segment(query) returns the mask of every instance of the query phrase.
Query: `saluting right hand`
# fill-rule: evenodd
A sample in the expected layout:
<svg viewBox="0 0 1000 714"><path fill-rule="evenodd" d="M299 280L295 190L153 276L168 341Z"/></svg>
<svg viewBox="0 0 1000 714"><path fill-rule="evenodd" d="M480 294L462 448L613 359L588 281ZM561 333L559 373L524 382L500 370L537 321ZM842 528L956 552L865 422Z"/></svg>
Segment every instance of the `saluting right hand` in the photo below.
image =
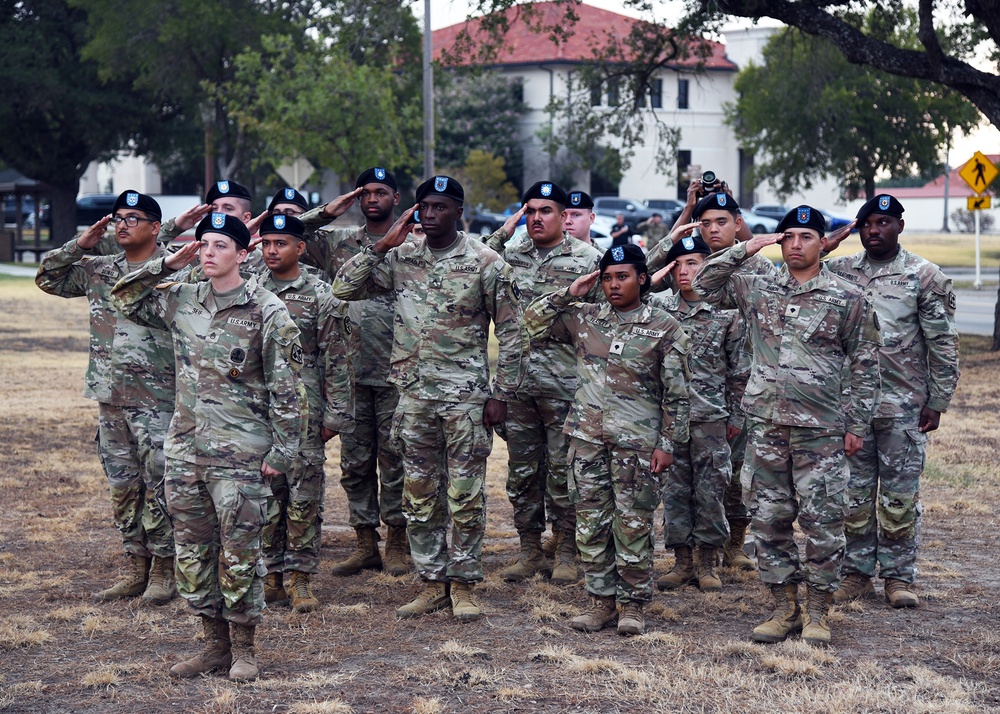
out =
<svg viewBox="0 0 1000 714"><path fill-rule="evenodd" d="M78 246L82 249L88 250L96 246L104 235L107 227L110 223L112 217L110 214L100 219L86 230L76 241Z"/></svg>
<svg viewBox="0 0 1000 714"><path fill-rule="evenodd" d="M700 221L695 221L678 226L673 229L668 236L672 244L675 244L685 237L690 236L694 229L698 228L700 225Z"/></svg>
<svg viewBox="0 0 1000 714"><path fill-rule="evenodd" d="M855 220L830 233L826 237L826 243L825 252L829 253L835 251L839 246L849 235L858 222Z"/></svg>
<svg viewBox="0 0 1000 714"><path fill-rule="evenodd" d="M600 270L598 270L578 278L572 283L569 289L570 294L575 297L584 297L591 291L597 282L600 276Z"/></svg>
<svg viewBox="0 0 1000 714"><path fill-rule="evenodd" d="M526 203L521 208L506 220L502 226L504 232L508 239L512 237L521 219L525 214L526 210Z"/></svg>
<svg viewBox="0 0 1000 714"><path fill-rule="evenodd" d="M390 249L402 245L414 226L412 219L413 214L419 209L419 205L415 205L402 213L383 238L376 242L372 247L375 252L380 253L387 253Z"/></svg>
<svg viewBox="0 0 1000 714"><path fill-rule="evenodd" d="M757 234L752 238L744 243L747 257L755 254L765 247L779 243L784 234L773 233L775 234Z"/></svg>
<svg viewBox="0 0 1000 714"><path fill-rule="evenodd" d="M212 208L210 204L201 204L195 206L179 215L174 220L175 226L183 232L188 230L195 226L202 219L211 212Z"/></svg>
<svg viewBox="0 0 1000 714"><path fill-rule="evenodd" d="M650 284L654 286L665 280L672 270L676 265L676 261L672 261L665 266L657 271L652 275Z"/></svg>
<svg viewBox="0 0 1000 714"><path fill-rule="evenodd" d="M201 246L201 241L195 240L186 244L179 250L164 259L164 266L171 271L176 271L186 266L194 260L197 256Z"/></svg>
<svg viewBox="0 0 1000 714"><path fill-rule="evenodd" d="M354 190L346 194L340 196L327 203L321 211L321 215L326 218L335 219L342 215L353 205L355 201L362 193L364 187L359 187Z"/></svg>

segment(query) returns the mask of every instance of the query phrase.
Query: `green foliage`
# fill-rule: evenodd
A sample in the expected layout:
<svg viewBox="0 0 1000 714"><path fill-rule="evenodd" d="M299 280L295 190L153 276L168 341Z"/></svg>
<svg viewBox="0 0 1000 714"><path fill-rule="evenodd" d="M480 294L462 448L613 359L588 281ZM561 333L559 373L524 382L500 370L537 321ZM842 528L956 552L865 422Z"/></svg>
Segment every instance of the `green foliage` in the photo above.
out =
<svg viewBox="0 0 1000 714"><path fill-rule="evenodd" d="M737 104L727 107L727 121L744 147L756 153L755 180L770 180L781 197L811 186L814 179L824 176L838 177L845 196L874 195L876 176L931 172L939 166L939 157L954 129L969 131L981 120L978 112L968 102L940 85L892 75L867 67L852 67L832 43L789 28L773 36L763 51L764 65L749 65L739 74L735 86L738 96ZM895 17L896 23L889 29L877 12L867 19L870 34L890 34L903 46L913 41L912 17L904 11Z"/></svg>
<svg viewBox="0 0 1000 714"><path fill-rule="evenodd" d="M453 171L465 190L466 206L484 206L491 211L500 211L518 198L518 191L507 179L504 159L479 149L469 150L464 167Z"/></svg>

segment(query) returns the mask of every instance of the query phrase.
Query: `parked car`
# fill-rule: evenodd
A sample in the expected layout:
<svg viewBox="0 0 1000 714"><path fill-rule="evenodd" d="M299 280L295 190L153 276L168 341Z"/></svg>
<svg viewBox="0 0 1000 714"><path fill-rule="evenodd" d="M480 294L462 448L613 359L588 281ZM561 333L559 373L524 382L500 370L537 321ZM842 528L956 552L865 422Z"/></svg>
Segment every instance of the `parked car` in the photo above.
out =
<svg viewBox="0 0 1000 714"><path fill-rule="evenodd" d="M90 226L111 212L117 198L117 194L86 194L79 197L76 202L77 215L75 223L79 226Z"/></svg>
<svg viewBox="0 0 1000 714"><path fill-rule="evenodd" d="M851 223L852 219L836 216L822 209L820 211L826 220L827 230L829 232L836 230Z"/></svg>
<svg viewBox="0 0 1000 714"><path fill-rule="evenodd" d="M21 222L26 227L34 227L35 206L33 197L29 195L23 195L21 198ZM15 195L11 194L7 194L3 196L4 219L4 224L17 224L17 201ZM49 209L48 205L43 203L40 210L40 214L42 225L48 225L49 219Z"/></svg>
<svg viewBox="0 0 1000 714"><path fill-rule="evenodd" d="M779 204L756 204L750 208L752 213L771 218L778 222L792 209L790 207Z"/></svg>
<svg viewBox="0 0 1000 714"><path fill-rule="evenodd" d="M651 217L654 211L649 209L642 202L632 199L608 196L599 196L594 198L594 213L599 216L607 216L613 219L617 213L623 213L626 224L633 233L638 232L638 224Z"/></svg>
<svg viewBox="0 0 1000 714"><path fill-rule="evenodd" d="M741 210L741 216L743 220L750 228L753 233L757 234L770 233L774 233L778 224L778 220L766 215L759 214L750 210Z"/></svg>

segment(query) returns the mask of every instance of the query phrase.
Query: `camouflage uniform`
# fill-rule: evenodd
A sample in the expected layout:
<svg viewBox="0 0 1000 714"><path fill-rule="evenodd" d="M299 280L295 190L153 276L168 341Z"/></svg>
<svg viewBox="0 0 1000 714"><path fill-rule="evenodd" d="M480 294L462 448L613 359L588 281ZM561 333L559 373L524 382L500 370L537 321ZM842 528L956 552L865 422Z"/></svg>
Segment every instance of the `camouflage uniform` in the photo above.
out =
<svg viewBox="0 0 1000 714"><path fill-rule="evenodd" d="M846 515L848 470L843 448L844 430L863 438L879 400L878 349L881 342L874 310L862 293L832 276L823 264L818 275L801 286L784 267L774 278L740 270L746 258L745 243L711 255L695 278L691 287L706 299L724 307L738 307L748 320L754 361L742 404L750 422L750 445L741 478L750 512L762 582L771 585L794 584L804 579L820 591L834 592L839 585L844 546L843 524ZM805 564L801 563L791 529L796 518L806 538ZM840 397L849 385L852 397L845 410Z"/></svg>
<svg viewBox="0 0 1000 714"><path fill-rule="evenodd" d="M401 456L390 438L391 422L399 400L398 390L388 382L396 301L391 294L378 294L367 300L350 302L349 316L359 335L360 345L353 357L355 412L355 429L341 436L341 484L348 498L349 522L350 527L378 527L380 519L388 526L405 527L406 523L402 508L403 470ZM368 232L364 226L347 228L325 226L330 220L320 216L321 207L307 212L300 217L306 229L307 252L302 261L321 268L332 281L343 264L382 237Z"/></svg>
<svg viewBox="0 0 1000 714"><path fill-rule="evenodd" d="M329 285L304 272L291 283L279 283L268 270L261 275L261 286L281 299L300 332L303 360L299 374L308 398L308 427L301 440L298 458L289 472L273 478L270 483L272 494L267 503L267 521L263 533L264 564L269 572L318 572L325 476L324 472L325 448L321 433L323 427L339 433L347 433L353 429L353 405L350 355L357 351L357 336L347 316L347 304L334 298Z"/></svg>
<svg viewBox="0 0 1000 714"><path fill-rule="evenodd" d="M525 322L533 340L548 339L573 344L576 352L579 385L564 430L570 437L571 478L568 491L577 508L577 546L586 572L586 591L598 597L616 597L619 602L647 602L652 598L653 515L660 499L660 475L650 472L650 459L654 448L673 454L688 438L689 410L687 364L688 339L675 319L662 310L644 304L632 314L619 313L612 305L577 303L566 288L537 298L525 312Z"/></svg>
<svg viewBox="0 0 1000 714"><path fill-rule="evenodd" d="M563 430L577 386L576 358L569 344L547 341L532 341L526 376L514 400L508 402L508 418L504 425L509 453L507 494L514 510L514 524L519 533L545 530L545 507L543 493L552 498L549 504L555 531L575 532L575 510L567 491L569 441ZM486 244L502 255L511 267L526 304L537 297L568 286L578 278L599 269L600 252L564 233L562 243L544 255L536 249L533 240L524 233L508 243L502 229L490 237ZM597 285L591 301L604 294Z"/></svg>
<svg viewBox="0 0 1000 714"><path fill-rule="evenodd" d="M199 615L252 627L259 623L264 605L261 537L269 488L260 471L262 462L287 475L297 459L304 420L305 394L296 372L303 362L298 329L281 301L250 278L233 294L216 296L209 281L195 284L167 283L157 286L163 274L163 260L158 258L117 284L114 293L118 307L136 322L172 331L177 359L177 392L175 409L165 441L167 502L175 527L177 587Z"/></svg>
<svg viewBox="0 0 1000 714"><path fill-rule="evenodd" d="M864 252L828 261L829 270L861 289L873 302L880 321L884 343L879 355L882 384L882 399L861 451L850 459L849 514L845 526L847 548L844 569L873 577L878 563L882 577L911 583L915 580L920 521L919 480L924 466L926 434L918 431L920 413L924 406L938 412L946 411L958 381L958 335L954 320L955 300L951 282L937 266L901 248L892 262L871 262Z"/></svg>
<svg viewBox="0 0 1000 714"><path fill-rule="evenodd" d="M646 245L651 247L661 242L669 234L671 226L661 219L660 224L654 224L651 218L640 222L637 226L637 231L643 234Z"/></svg>
<svg viewBox="0 0 1000 714"><path fill-rule="evenodd" d="M672 466L666 472L662 498L664 506L664 538L666 547L693 546L697 543L717 547L723 547L730 533L723 504L723 496L732 479L730 447L726 436L727 424L742 430L744 418L740 404L748 375L742 359L745 337L737 310L720 310L703 301L691 304L676 294L668 297L650 296L648 303L664 310L678 321L691 343L688 360L691 376L689 387L690 405L690 441L677 445Z"/></svg>
<svg viewBox="0 0 1000 714"><path fill-rule="evenodd" d="M174 355L168 331L135 325L112 304L111 289L130 269L123 251L107 256L88 256L74 239L44 255L35 282L45 292L67 298L87 296L90 307L90 356L85 381L84 396L99 402L98 452L109 483L114 523L123 538L125 553L141 557L170 558L174 552L173 536L165 501L163 441L174 406ZM152 258L163 256L163 249L157 246Z"/></svg>
<svg viewBox="0 0 1000 714"><path fill-rule="evenodd" d="M485 526L485 489L486 459L492 448L492 438L482 422L484 405L488 398L511 401L521 381L528 354L528 338L520 321L519 292L510 267L493 251L461 231L454 245L435 256L424 239L408 242L382 255L367 247L340 270L334 284L334 295L345 300L365 299L381 293L395 293L396 313L389 381L401 392L392 430L401 443L405 476L404 504L411 555L424 580L474 582L482 580L481 550ZM495 382L490 390L487 345L491 318L500 348ZM452 543L446 543L450 515ZM447 489L447 509L442 497Z"/></svg>

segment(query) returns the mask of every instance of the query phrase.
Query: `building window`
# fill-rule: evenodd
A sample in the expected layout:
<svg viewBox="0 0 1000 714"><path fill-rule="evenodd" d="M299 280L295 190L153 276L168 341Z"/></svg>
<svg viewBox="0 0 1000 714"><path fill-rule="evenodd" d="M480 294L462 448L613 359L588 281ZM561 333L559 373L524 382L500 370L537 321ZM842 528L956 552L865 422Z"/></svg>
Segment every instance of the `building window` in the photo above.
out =
<svg viewBox="0 0 1000 714"><path fill-rule="evenodd" d="M591 106L602 106L602 81L596 80L591 83L590 93L591 97Z"/></svg>
<svg viewBox="0 0 1000 714"><path fill-rule="evenodd" d="M656 79L652 81L650 89L650 104L651 108L656 109L662 108L663 90L663 84L662 79Z"/></svg>
<svg viewBox="0 0 1000 714"><path fill-rule="evenodd" d="M689 178L688 173L691 166L692 156L691 150L686 150L680 149L677 153L677 200L686 201Z"/></svg>
<svg viewBox="0 0 1000 714"><path fill-rule="evenodd" d="M619 79L615 78L608 80L607 101L608 106L617 107L620 102L620 98Z"/></svg>
<svg viewBox="0 0 1000 714"><path fill-rule="evenodd" d="M689 109L689 79L678 79L678 92L677 109Z"/></svg>

